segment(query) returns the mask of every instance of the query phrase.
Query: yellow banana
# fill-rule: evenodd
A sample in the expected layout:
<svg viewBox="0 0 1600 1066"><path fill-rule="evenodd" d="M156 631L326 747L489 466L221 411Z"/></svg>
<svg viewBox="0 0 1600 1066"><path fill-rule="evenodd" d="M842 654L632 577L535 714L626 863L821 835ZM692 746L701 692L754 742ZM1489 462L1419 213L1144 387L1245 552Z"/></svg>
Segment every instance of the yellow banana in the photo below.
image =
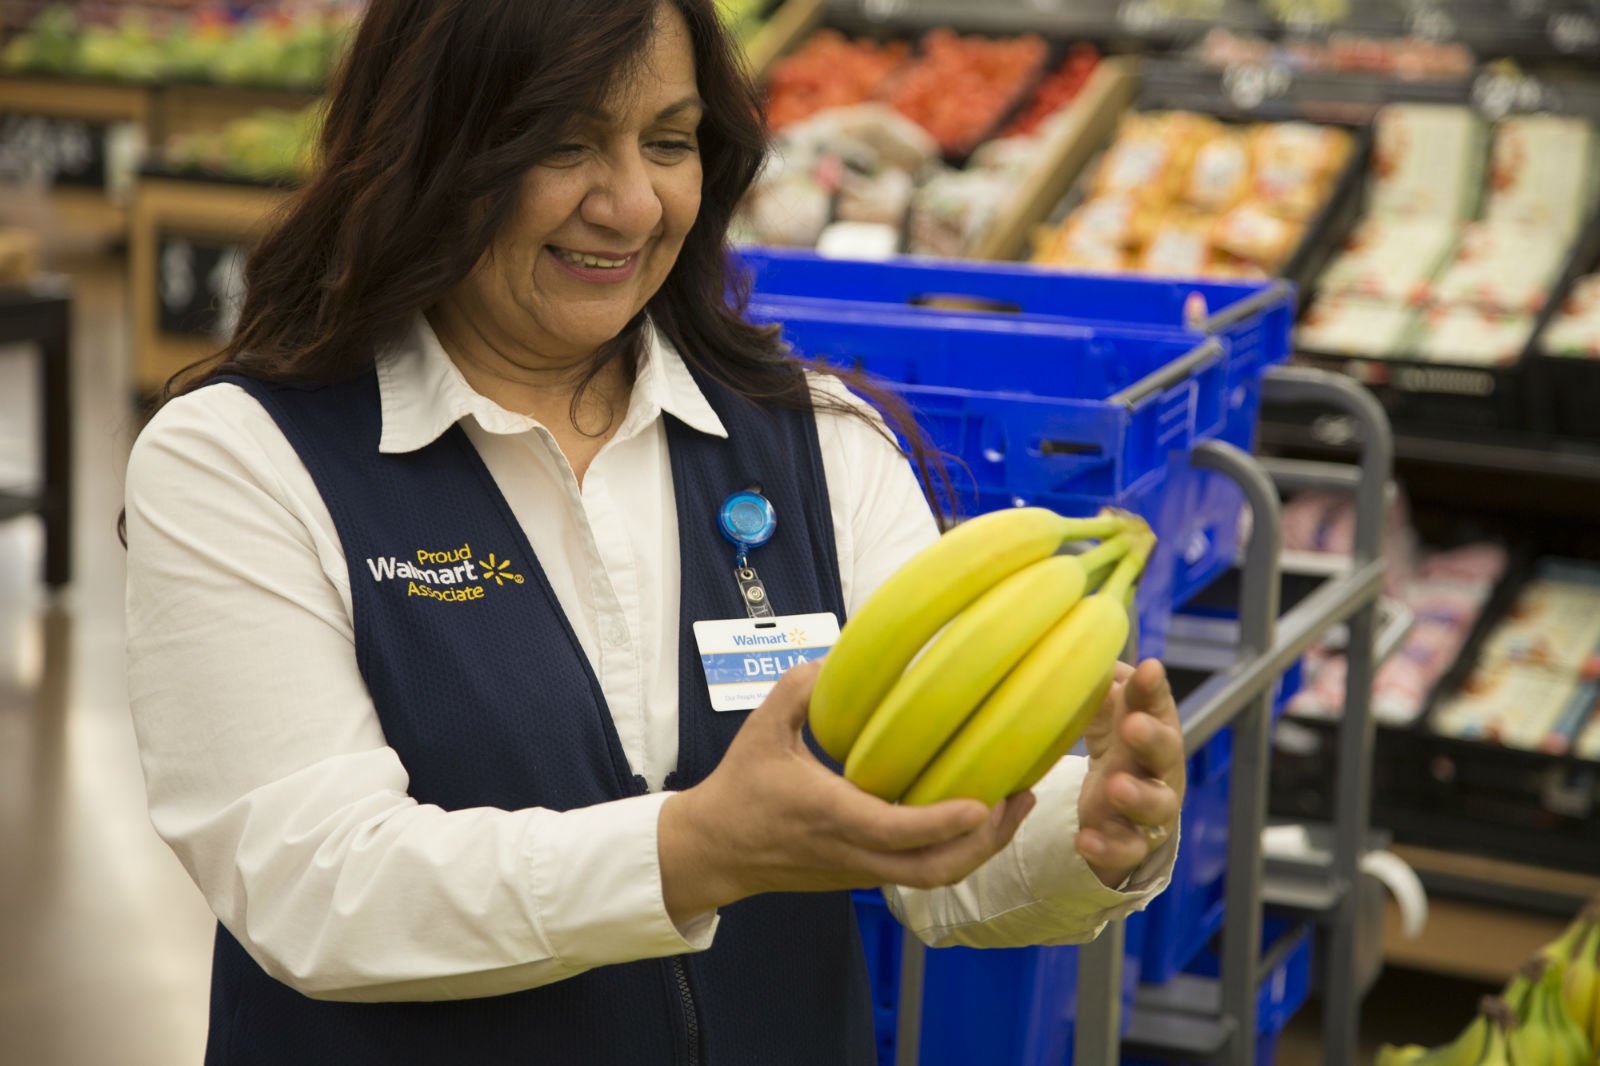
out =
<svg viewBox="0 0 1600 1066"><path fill-rule="evenodd" d="M1508 1045L1513 1063L1537 1063L1541 1066L1590 1066L1592 1059L1585 1032L1567 1015L1562 1002L1563 974L1560 966L1553 961L1540 956L1525 967L1530 986L1522 1008L1516 1012L1518 1024L1508 1035Z"/></svg>
<svg viewBox="0 0 1600 1066"><path fill-rule="evenodd" d="M1480 1011L1488 1020L1485 1043L1477 1058L1472 1061L1472 1066L1512 1066L1513 1062L1508 1044L1508 1037L1517 1025L1514 1013L1502 1000L1489 997L1483 1001ZM1542 1060L1530 1060L1537 1063Z"/></svg>
<svg viewBox="0 0 1600 1066"><path fill-rule="evenodd" d="M845 759L844 776L863 790L895 802L995 686L1036 642L1082 598L1088 571L1127 552L1127 538L1118 536L1082 555L1058 555L1030 565L995 585L964 611L916 659L869 718Z"/></svg>
<svg viewBox="0 0 1600 1066"><path fill-rule="evenodd" d="M1024 775L1015 788L1015 792L1025 791L1034 787L1077 742L1105 701L1115 677L1114 662L1102 680L1073 714L1054 742Z"/></svg>
<svg viewBox="0 0 1600 1066"><path fill-rule="evenodd" d="M975 798L991 806L1013 793L1051 749L1074 743L1091 716L1083 711L1126 645L1130 624L1122 599L1142 568L1154 543L1147 538L1135 543L1098 594L1084 598L1029 651L925 769L902 798L906 804L921 805L955 797Z"/></svg>
<svg viewBox="0 0 1600 1066"><path fill-rule="evenodd" d="M850 620L824 662L813 693L809 713L812 730L823 750L842 763L875 709L927 641L961 611L998 582L1030 564L1052 556L1067 540L1107 537L1121 531L1125 520L1116 514L1087 519L1068 519L1042 508L1018 508L983 515L960 524L917 555L889 578Z"/></svg>
<svg viewBox="0 0 1600 1066"><path fill-rule="evenodd" d="M1566 965L1566 973L1562 979L1561 998L1564 1011L1578 1027L1589 1045L1594 1046L1595 1014L1595 1003L1600 977L1600 971L1596 967L1596 953L1600 940L1600 925L1590 923Z"/></svg>
<svg viewBox="0 0 1600 1066"><path fill-rule="evenodd" d="M1403 1046L1381 1045L1374 1061L1374 1066L1410 1066L1422 1060L1428 1053L1428 1049L1419 1045L1409 1045Z"/></svg>

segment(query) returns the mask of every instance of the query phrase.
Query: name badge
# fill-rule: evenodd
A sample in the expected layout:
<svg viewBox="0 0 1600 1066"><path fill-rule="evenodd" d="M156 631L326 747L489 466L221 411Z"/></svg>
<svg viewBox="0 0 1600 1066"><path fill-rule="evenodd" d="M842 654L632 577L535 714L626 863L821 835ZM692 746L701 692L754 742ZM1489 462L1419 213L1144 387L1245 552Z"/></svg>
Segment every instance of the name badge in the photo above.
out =
<svg viewBox="0 0 1600 1066"><path fill-rule="evenodd" d="M707 681L712 709L719 712L751 710L759 706L784 672L793 666L825 656L840 636L838 618L829 612L805 615L704 621L694 623L693 630Z"/></svg>

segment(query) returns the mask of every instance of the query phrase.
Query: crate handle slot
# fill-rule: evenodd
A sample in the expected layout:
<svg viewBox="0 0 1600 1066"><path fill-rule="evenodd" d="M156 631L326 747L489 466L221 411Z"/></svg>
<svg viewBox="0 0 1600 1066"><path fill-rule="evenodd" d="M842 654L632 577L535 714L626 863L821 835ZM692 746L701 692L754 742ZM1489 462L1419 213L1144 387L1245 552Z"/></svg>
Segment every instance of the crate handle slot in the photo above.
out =
<svg viewBox="0 0 1600 1066"><path fill-rule="evenodd" d="M1190 377L1225 357L1225 350L1220 342L1212 338L1182 357L1157 369L1147 376L1108 398L1107 402L1121 405L1131 410L1144 400L1160 393L1173 385Z"/></svg>
<svg viewBox="0 0 1600 1066"><path fill-rule="evenodd" d="M1021 314L1024 308L1017 304L988 298L958 294L932 293L910 298L907 303L913 306L925 307L942 310L975 311L1008 314Z"/></svg>
<svg viewBox="0 0 1600 1066"><path fill-rule="evenodd" d="M1037 453L1044 456L1059 455L1098 455L1103 453L1103 449L1096 444L1075 442L1052 439L1042 439L1037 442Z"/></svg>

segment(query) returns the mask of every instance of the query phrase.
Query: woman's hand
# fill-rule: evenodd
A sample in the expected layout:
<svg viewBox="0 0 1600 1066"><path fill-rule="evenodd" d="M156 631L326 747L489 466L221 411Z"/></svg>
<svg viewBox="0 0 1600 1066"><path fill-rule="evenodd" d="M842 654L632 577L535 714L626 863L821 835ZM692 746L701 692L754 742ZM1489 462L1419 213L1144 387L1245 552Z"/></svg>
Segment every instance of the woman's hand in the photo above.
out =
<svg viewBox="0 0 1600 1066"><path fill-rule="evenodd" d="M1079 798L1079 831L1075 844L1104 885L1116 888L1175 832L1186 784L1186 765L1176 707L1162 664L1150 659L1135 669L1119 663L1116 681L1102 709L1084 736L1091 762Z"/></svg>
<svg viewBox="0 0 1600 1066"><path fill-rule="evenodd" d="M1035 802L1031 793L1019 793L990 811L976 800L953 800L922 807L895 806L862 791L817 761L800 734L820 664L808 663L787 671L761 706L751 713L715 771L704 782L666 800L659 820L659 853L664 897L669 915L678 923L749 896L767 892L822 891L893 884L927 888L959 882L1008 843Z"/></svg>

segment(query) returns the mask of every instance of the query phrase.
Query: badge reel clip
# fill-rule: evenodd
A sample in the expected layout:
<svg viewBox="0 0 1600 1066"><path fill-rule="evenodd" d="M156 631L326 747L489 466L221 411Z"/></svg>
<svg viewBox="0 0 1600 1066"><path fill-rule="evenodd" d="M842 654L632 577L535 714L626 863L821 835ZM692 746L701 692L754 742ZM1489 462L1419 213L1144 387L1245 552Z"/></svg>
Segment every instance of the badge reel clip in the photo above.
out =
<svg viewBox="0 0 1600 1066"><path fill-rule="evenodd" d="M722 533L736 548L734 573L748 616L753 619L770 619L776 616L760 576L749 563L750 552L770 541L776 529L776 515L773 506L760 492L760 486L731 494L724 502L719 512L719 526Z"/></svg>

